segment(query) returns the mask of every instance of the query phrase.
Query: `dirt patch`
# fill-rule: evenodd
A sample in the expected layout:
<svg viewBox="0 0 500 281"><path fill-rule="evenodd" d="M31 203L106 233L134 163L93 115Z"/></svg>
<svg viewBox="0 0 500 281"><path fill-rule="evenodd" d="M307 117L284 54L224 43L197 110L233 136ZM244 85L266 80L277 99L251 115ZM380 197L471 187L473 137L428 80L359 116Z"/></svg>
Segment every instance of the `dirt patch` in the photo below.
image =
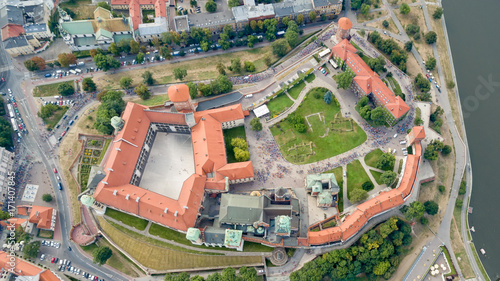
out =
<svg viewBox="0 0 500 281"><path fill-rule="evenodd" d="M389 25L386 29L383 25L383 21L385 21L381 19L381 20L368 24L367 26L372 27L379 28L377 29L382 29L386 30L395 34L399 34L399 32L393 20L390 17L386 19L389 23Z"/></svg>
<svg viewBox="0 0 500 281"><path fill-rule="evenodd" d="M76 182L69 169L72 164L78 156L82 146L78 139L78 134L100 134L93 127L93 123L96 117L96 110L98 105L97 103L89 107L76 122L75 126L71 127L61 142L59 147L58 154L60 166L63 167L61 172L65 180L66 185L65 188L68 193L69 190L72 213L73 224L80 222L81 216L79 208L79 203L77 200L79 189L78 183ZM91 115L92 121L87 117Z"/></svg>
<svg viewBox="0 0 500 281"><path fill-rule="evenodd" d="M360 23L361 23L383 17L387 15L387 11L383 10L383 11L370 12L367 16L362 15L364 14L358 13L357 16L357 22Z"/></svg>

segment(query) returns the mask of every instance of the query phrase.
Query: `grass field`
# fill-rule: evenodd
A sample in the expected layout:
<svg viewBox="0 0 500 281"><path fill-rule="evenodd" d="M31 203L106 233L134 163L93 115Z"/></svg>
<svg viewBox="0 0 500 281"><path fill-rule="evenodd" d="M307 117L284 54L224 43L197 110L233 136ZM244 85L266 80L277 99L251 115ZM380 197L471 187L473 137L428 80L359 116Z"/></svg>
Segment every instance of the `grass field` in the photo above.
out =
<svg viewBox="0 0 500 281"><path fill-rule="evenodd" d="M299 95L302 90L306 85L305 82L301 81L302 82L297 83L294 87L288 90L289 95L294 99L297 99Z"/></svg>
<svg viewBox="0 0 500 281"><path fill-rule="evenodd" d="M141 231L145 229L148 223L148 221L144 219L141 219L137 217L109 208L107 208L105 214L106 215L114 219L122 222L127 225L135 228Z"/></svg>
<svg viewBox="0 0 500 281"><path fill-rule="evenodd" d="M293 101L285 94L271 100L267 105L270 111L270 115L273 117L284 111L285 109L290 107L293 105Z"/></svg>
<svg viewBox="0 0 500 281"><path fill-rule="evenodd" d="M367 181L371 181L359 160L357 160L352 162L347 165L347 177L348 185L347 183L348 198L350 197L350 193L355 189L362 189L362 184Z"/></svg>
<svg viewBox="0 0 500 281"><path fill-rule="evenodd" d="M244 126L239 126L241 127L237 127L229 129L223 131L224 139L225 142L227 159L228 163L235 163L237 162L234 156L233 147L231 144L231 139L238 137L246 140L246 134Z"/></svg>
<svg viewBox="0 0 500 281"><path fill-rule="evenodd" d="M45 238L49 239L53 239L54 232L49 230L39 229L38 228L38 233L37 237Z"/></svg>
<svg viewBox="0 0 500 281"><path fill-rule="evenodd" d="M365 156L364 160L367 165L371 167L377 168L377 166L378 158L384 153L379 149L377 149L372 151Z"/></svg>
<svg viewBox="0 0 500 281"><path fill-rule="evenodd" d="M243 60L253 62L256 68L255 74L268 69L263 58L269 54L272 62L276 61L278 58L272 54L272 49L270 45L264 47L256 48L243 51L233 52L226 52L224 54L179 62L173 61L169 64L154 65L147 68L148 71L152 72L157 84L177 83L178 81L174 79L173 72L173 68L182 68L187 70L187 75L183 80L184 83L190 81L196 81L212 79L216 78L219 74L215 66L214 61L220 62L227 66L231 64L231 60L235 58L245 58ZM102 89L107 88L112 89L116 89L120 88L119 82L121 78L125 76L132 77L140 77L146 69L135 69L113 74L108 74L97 81L95 81L98 88ZM137 86L141 80L135 78L132 87ZM229 76L242 75L238 73L227 72Z"/></svg>
<svg viewBox="0 0 500 281"><path fill-rule="evenodd" d="M45 123L47 130L52 130L57 124L60 120L65 114L69 108L66 106L58 106L58 108L57 110L53 112L52 116L51 116L47 118L42 118L44 123Z"/></svg>
<svg viewBox="0 0 500 281"><path fill-rule="evenodd" d="M194 254L172 250L167 248L156 246L133 237L117 229L101 217L98 218L101 227L106 234L121 248L128 253L143 265L158 270L181 269L203 268L219 266L234 266L252 264L259 264L263 261L260 256L228 256L208 255Z"/></svg>
<svg viewBox="0 0 500 281"><path fill-rule="evenodd" d="M306 133L299 133L288 121L284 120L271 128L271 132L279 146L282 153L287 160L296 164L302 164L315 162L340 154L353 148L363 143L366 139L366 134L356 123L346 118L336 116L340 109L338 105L333 102L329 105L324 102L322 98L317 99L313 97L314 91L320 91L321 98L327 89L319 88L313 88L307 95L302 103L294 113L304 116L318 113L321 115L321 119L316 115L312 115L308 119L311 124ZM309 145L312 141L312 149Z"/></svg>
<svg viewBox="0 0 500 281"><path fill-rule="evenodd" d="M90 245L80 247L87 253L92 255L93 250L99 247L99 246L104 247L109 247L112 251L112 256L107 260L106 264L129 276L134 277L139 277L139 274L131 268L136 266L130 261L120 252L115 248L107 241L104 239L102 239L97 242Z"/></svg>
<svg viewBox="0 0 500 281"><path fill-rule="evenodd" d="M342 167L338 167L336 168L331 170L324 173L334 173L335 177L337 181L338 187L339 185L340 190L338 194L338 207L339 213L342 213L343 211L343 169Z"/></svg>
<svg viewBox="0 0 500 281"><path fill-rule="evenodd" d="M92 1L88 0L73 0L71 1L66 1L61 3L60 6L62 9L66 8L72 11L74 14L73 20L85 20L89 18L94 20L94 12L97 6L92 4Z"/></svg>
<svg viewBox="0 0 500 281"><path fill-rule="evenodd" d="M141 98L135 98L129 101L146 106L151 106L162 105L167 101L169 100L168 95L169 94L165 94L161 95L154 95L150 97L150 98L146 100L142 100Z"/></svg>
<svg viewBox="0 0 500 281"><path fill-rule="evenodd" d="M308 81L306 82L311 83L316 77L314 73L311 73L306 79L305 77L305 81Z"/></svg>
<svg viewBox="0 0 500 281"><path fill-rule="evenodd" d="M381 180L380 181L380 177L382 174L381 172L375 171L370 169L370 172L378 184L381 185L383 184Z"/></svg>
<svg viewBox="0 0 500 281"><path fill-rule="evenodd" d="M36 97L56 96L59 95L58 90L59 85L62 84L68 84L72 86L74 86L74 81L63 81L65 82L61 82L43 85L37 86L33 89L33 96Z"/></svg>

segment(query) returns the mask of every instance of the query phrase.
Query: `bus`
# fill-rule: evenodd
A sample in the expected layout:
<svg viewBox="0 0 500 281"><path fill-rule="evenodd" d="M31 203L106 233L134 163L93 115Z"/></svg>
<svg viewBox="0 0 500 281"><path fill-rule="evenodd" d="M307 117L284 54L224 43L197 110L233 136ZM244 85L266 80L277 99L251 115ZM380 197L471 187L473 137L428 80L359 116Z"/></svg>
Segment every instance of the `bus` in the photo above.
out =
<svg viewBox="0 0 500 281"><path fill-rule="evenodd" d="M17 133L18 129L17 123L15 118L11 118L11 121L14 131L16 131Z"/></svg>
<svg viewBox="0 0 500 281"><path fill-rule="evenodd" d="M320 52L319 54L320 58L322 58L329 54L330 54L330 49L326 48L326 49Z"/></svg>
<svg viewBox="0 0 500 281"><path fill-rule="evenodd" d="M7 104L10 117L13 118L15 117L14 110L14 109L12 105L13 104Z"/></svg>
<svg viewBox="0 0 500 281"><path fill-rule="evenodd" d="M338 68L338 65L335 63L336 62L332 60L334 59L330 59L329 62L335 70L336 69Z"/></svg>

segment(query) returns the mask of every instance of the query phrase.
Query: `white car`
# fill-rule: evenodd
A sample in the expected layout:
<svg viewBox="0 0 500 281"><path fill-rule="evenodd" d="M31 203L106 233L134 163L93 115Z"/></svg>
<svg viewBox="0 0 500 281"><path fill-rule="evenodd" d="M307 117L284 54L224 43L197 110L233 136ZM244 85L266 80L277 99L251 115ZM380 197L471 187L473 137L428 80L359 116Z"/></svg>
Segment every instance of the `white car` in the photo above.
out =
<svg viewBox="0 0 500 281"><path fill-rule="evenodd" d="M42 262L45 258L45 254L42 254L40 258L41 261L42 259Z"/></svg>

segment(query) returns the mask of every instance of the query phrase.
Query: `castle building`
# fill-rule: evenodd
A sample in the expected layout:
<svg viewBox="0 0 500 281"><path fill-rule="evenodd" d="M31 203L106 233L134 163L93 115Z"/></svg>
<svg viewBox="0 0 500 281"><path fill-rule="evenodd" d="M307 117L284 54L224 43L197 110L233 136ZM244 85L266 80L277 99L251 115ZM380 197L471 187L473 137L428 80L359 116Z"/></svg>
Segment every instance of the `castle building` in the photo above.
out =
<svg viewBox="0 0 500 281"><path fill-rule="evenodd" d="M339 19L338 23L338 27L336 35L337 41L337 42L341 42L342 40L346 39L350 40L350 29L351 29L353 25L351 21L346 17L343 17Z"/></svg>

